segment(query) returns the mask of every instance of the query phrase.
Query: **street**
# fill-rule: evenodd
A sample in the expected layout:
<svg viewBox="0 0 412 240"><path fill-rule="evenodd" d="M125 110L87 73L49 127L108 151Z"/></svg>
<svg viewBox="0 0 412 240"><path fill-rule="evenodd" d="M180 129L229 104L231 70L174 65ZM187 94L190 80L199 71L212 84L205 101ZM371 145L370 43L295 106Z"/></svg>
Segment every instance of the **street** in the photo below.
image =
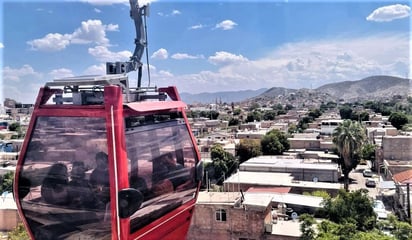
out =
<svg viewBox="0 0 412 240"><path fill-rule="evenodd" d="M376 197L378 194L379 178L375 172L374 176L372 178L374 179L376 183L376 187L366 187L365 183L367 178L363 176L363 170L369 168L369 166L367 165L358 165L356 169L352 170L349 176L352 180L352 181L349 186L349 190L367 189L368 190L368 194L372 199L376 199Z"/></svg>

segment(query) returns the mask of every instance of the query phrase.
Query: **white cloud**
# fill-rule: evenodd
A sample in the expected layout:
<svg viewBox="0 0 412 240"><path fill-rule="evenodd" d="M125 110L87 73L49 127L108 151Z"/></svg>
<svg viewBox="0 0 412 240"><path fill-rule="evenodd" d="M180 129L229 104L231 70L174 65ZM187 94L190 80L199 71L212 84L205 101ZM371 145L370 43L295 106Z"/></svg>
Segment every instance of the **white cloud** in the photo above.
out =
<svg viewBox="0 0 412 240"><path fill-rule="evenodd" d="M184 53L176 53L171 56L171 58L178 60L189 59L202 59L205 57L202 55L195 56Z"/></svg>
<svg viewBox="0 0 412 240"><path fill-rule="evenodd" d="M83 21L80 28L76 29L72 35L71 33L71 42L74 43L80 43L78 44L87 43L94 43L99 44L108 45L109 41L106 37L106 31L114 31L118 30L118 25L108 24L110 25L103 25L101 21L99 20L86 20L88 21Z"/></svg>
<svg viewBox="0 0 412 240"><path fill-rule="evenodd" d="M176 85L180 92L190 92L194 93L205 92L213 92L231 90L239 90L277 87L296 88L315 88L328 83L357 80L374 75L388 75L402 77L410 70L410 59L408 50L410 42L408 34L393 34L387 35L382 34L373 36L354 38L346 38L326 39L319 41L305 41L286 44L258 59L248 59L242 56L227 52L218 52L208 59L219 67L216 71L201 71L197 73L180 75L166 76L156 75L156 79L160 82L166 82L170 85Z"/></svg>
<svg viewBox="0 0 412 240"><path fill-rule="evenodd" d="M51 71L50 71L48 75L49 75L51 79L57 79L67 77L73 77L74 75L72 71L72 70L65 68L58 68L60 69L55 69Z"/></svg>
<svg viewBox="0 0 412 240"><path fill-rule="evenodd" d="M3 70L3 80L6 81L11 81L18 82L24 77L32 77L36 79L40 78L42 75L42 74L35 71L32 66L25 64L27 65L24 65L20 68L13 68L6 66Z"/></svg>
<svg viewBox="0 0 412 240"><path fill-rule="evenodd" d="M195 25L191 26L187 29L191 30L195 30L204 28L204 25L200 24Z"/></svg>
<svg viewBox="0 0 412 240"><path fill-rule="evenodd" d="M59 33L49 33L44 37L39 39L35 39L27 42L27 44L31 45L31 49L33 50L48 51L58 51L66 48L70 43L70 35L67 34L63 35Z"/></svg>
<svg viewBox="0 0 412 240"><path fill-rule="evenodd" d="M84 70L83 74L86 75L102 75L106 74L106 64L104 63L102 63L98 65L93 65L89 67L85 70Z"/></svg>
<svg viewBox="0 0 412 240"><path fill-rule="evenodd" d="M230 30L234 28L237 24L238 23L236 23L231 20L225 20L221 22L217 24L216 24L215 28L226 30Z"/></svg>
<svg viewBox="0 0 412 240"><path fill-rule="evenodd" d="M122 4L129 4L129 0L80 0L80 2L86 2L92 5L105 5Z"/></svg>
<svg viewBox="0 0 412 240"><path fill-rule="evenodd" d="M75 1L86 2L92 5L108 5L119 4L130 5L129 2L129 0L73 0ZM157 0L138 0L139 6L143 6L156 1Z"/></svg>
<svg viewBox="0 0 412 240"><path fill-rule="evenodd" d="M101 13L101 10L97 8L94 8L94 11L97 13Z"/></svg>
<svg viewBox="0 0 412 240"><path fill-rule="evenodd" d="M32 50L47 51L58 51L64 49L71 44L87 44L91 43L105 45L109 45L109 40L106 36L106 31L118 31L118 25L113 24L105 25L99 20L88 20L82 22L80 27L76 29L73 33L69 34L51 33L47 34L45 37L28 41L27 42L31 47Z"/></svg>
<svg viewBox="0 0 412 240"><path fill-rule="evenodd" d="M179 15L182 13L178 10L173 10L171 14L174 15Z"/></svg>
<svg viewBox="0 0 412 240"><path fill-rule="evenodd" d="M168 53L166 49L162 48L160 48L160 49L156 51L152 54L151 58L156 59L161 59L163 60L168 58Z"/></svg>
<svg viewBox="0 0 412 240"><path fill-rule="evenodd" d="M3 96L1 97L14 99L18 101L22 101L24 103L34 103L38 90L44 83L42 83L43 78L43 74L38 72L34 70L32 66L26 64L19 68L14 68L7 66L3 68L3 85L2 83Z"/></svg>
<svg viewBox="0 0 412 240"><path fill-rule="evenodd" d="M1 41L0 44L0 49L4 48L4 45Z"/></svg>
<svg viewBox="0 0 412 240"><path fill-rule="evenodd" d="M54 12L51 10L47 10L42 8L38 8L34 11L43 12L45 12L50 14Z"/></svg>
<svg viewBox="0 0 412 240"><path fill-rule="evenodd" d="M108 62L108 61L112 62L117 61L125 61L129 60L132 55L133 54L129 51L125 51L115 52L110 51L106 46L97 46L95 47L87 49L89 53L99 61L104 62Z"/></svg>
<svg viewBox="0 0 412 240"><path fill-rule="evenodd" d="M370 21L383 22L387 22L392 21L396 19L406 18L410 16L410 11L411 11L410 7L406 5L397 4L381 7L373 11L366 19L366 20Z"/></svg>
<svg viewBox="0 0 412 240"><path fill-rule="evenodd" d="M161 17L169 17L174 16L181 15L181 11L175 9L173 10L169 13L159 12L157 12L157 15ZM140 2L139 3L140 5Z"/></svg>
<svg viewBox="0 0 412 240"><path fill-rule="evenodd" d="M223 51L219 51L221 52L216 52L214 56L211 56L208 58L209 62L210 62L215 65L222 65L233 64L247 61L249 60L241 55L237 55Z"/></svg>
<svg viewBox="0 0 412 240"><path fill-rule="evenodd" d="M162 77L173 77L173 74L171 72L162 70L158 72L159 76Z"/></svg>

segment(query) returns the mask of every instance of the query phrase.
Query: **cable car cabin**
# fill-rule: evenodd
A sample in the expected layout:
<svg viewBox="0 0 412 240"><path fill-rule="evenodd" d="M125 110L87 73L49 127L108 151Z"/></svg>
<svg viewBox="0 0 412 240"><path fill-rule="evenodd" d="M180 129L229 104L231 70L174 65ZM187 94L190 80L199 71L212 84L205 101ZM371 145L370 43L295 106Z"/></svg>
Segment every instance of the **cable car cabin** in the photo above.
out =
<svg viewBox="0 0 412 240"><path fill-rule="evenodd" d="M56 80L48 83L40 89L16 170L14 194L20 215L32 239L184 239L188 230L202 176L202 169L197 148L184 111L185 105L180 99L175 87L144 89L129 89L127 76L119 74L94 77L79 77Z"/></svg>

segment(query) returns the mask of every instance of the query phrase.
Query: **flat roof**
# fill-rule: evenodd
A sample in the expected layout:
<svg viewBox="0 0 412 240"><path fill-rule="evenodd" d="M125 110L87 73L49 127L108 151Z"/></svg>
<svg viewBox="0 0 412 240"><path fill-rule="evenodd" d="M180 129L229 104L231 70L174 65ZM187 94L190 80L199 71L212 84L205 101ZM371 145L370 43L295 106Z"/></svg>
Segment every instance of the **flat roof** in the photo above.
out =
<svg viewBox="0 0 412 240"><path fill-rule="evenodd" d="M271 186L298 187L303 188L326 189L334 189L338 190L342 187L341 183L316 182L308 181L295 181L291 174L289 173L262 172L240 171L227 178L224 182L229 184L252 184L258 186L260 185Z"/></svg>
<svg viewBox="0 0 412 240"><path fill-rule="evenodd" d="M307 169L330 170L338 170L338 164L334 163L328 163L312 161L309 163L302 159L291 158L274 156L267 156L260 156L252 158L245 162L239 165L241 169L242 165L244 167L266 167L283 168L287 167L288 168Z"/></svg>
<svg viewBox="0 0 412 240"><path fill-rule="evenodd" d="M272 224L272 230L271 234L274 235L284 236L299 237L302 235L300 228L301 223L297 220L287 221L283 221L279 220L275 223L277 224Z"/></svg>
<svg viewBox="0 0 412 240"><path fill-rule="evenodd" d="M197 203L208 204L214 204L233 205L236 201L236 200L240 198L241 196L240 192L216 192L200 191L197 199Z"/></svg>
<svg viewBox="0 0 412 240"><path fill-rule="evenodd" d="M247 207L250 208L252 208L258 210L263 210L270 206L272 201L272 197L270 194L264 195L266 194L258 194L248 193L244 193L244 200L242 204Z"/></svg>

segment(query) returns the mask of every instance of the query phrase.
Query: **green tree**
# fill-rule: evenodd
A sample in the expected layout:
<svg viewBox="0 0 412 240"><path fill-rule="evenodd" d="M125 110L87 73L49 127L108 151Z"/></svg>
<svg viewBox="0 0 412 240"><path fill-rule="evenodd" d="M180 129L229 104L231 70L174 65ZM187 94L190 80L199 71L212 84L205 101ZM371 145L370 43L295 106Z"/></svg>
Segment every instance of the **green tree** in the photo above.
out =
<svg viewBox="0 0 412 240"><path fill-rule="evenodd" d="M292 104L286 104L285 108L283 109L287 111L293 109L294 108Z"/></svg>
<svg viewBox="0 0 412 240"><path fill-rule="evenodd" d="M240 115L241 111L242 113L241 109L237 108L235 110L234 108L233 115L237 116L235 115Z"/></svg>
<svg viewBox="0 0 412 240"><path fill-rule="evenodd" d="M229 121L228 125L231 126L235 126L239 125L239 119L235 118L231 118Z"/></svg>
<svg viewBox="0 0 412 240"><path fill-rule="evenodd" d="M342 224L349 223L354 224L355 229L362 231L366 231L374 229L376 225L376 216L373 210L372 203L367 193L367 189L361 189L353 192L348 192L344 190L340 190L335 198L327 199L323 201L323 209L326 214L326 218L333 222L338 224Z"/></svg>
<svg viewBox="0 0 412 240"><path fill-rule="evenodd" d="M301 222L300 229L302 233L300 239L305 240L311 240L315 238L316 234L315 229L314 231L313 225L316 223L314 217L308 214L302 214L299 218L299 222Z"/></svg>
<svg viewBox="0 0 412 240"><path fill-rule="evenodd" d="M289 150L290 146L290 144L285 134L276 129L274 129L266 133L263 137L261 141L261 147L263 155L279 155L283 153L285 151Z"/></svg>
<svg viewBox="0 0 412 240"><path fill-rule="evenodd" d="M256 157L262 154L261 149L260 141L255 139L241 139L239 144L237 145L236 146L236 154L238 158L240 164L250 159L251 158Z"/></svg>
<svg viewBox="0 0 412 240"><path fill-rule="evenodd" d="M20 123L16 122L12 123L11 123L8 128L10 132L11 131L15 131L17 132L21 131L21 127Z"/></svg>
<svg viewBox="0 0 412 240"><path fill-rule="evenodd" d="M214 120L218 119L219 113L219 112L212 110L208 112L208 116L207 117L212 120Z"/></svg>
<svg viewBox="0 0 412 240"><path fill-rule="evenodd" d="M307 129L309 125L307 124L313 121L310 117L304 116L306 117L304 117L299 121L297 126L299 131L299 132L303 132L303 130Z"/></svg>
<svg viewBox="0 0 412 240"><path fill-rule="evenodd" d="M297 128L296 124L293 123L289 125L288 129L288 133L291 134L297 132L298 129Z"/></svg>
<svg viewBox="0 0 412 240"><path fill-rule="evenodd" d="M276 116L276 112L272 110L270 111L265 111L263 114L263 120L274 120Z"/></svg>
<svg viewBox="0 0 412 240"><path fill-rule="evenodd" d="M236 171L237 163L235 157L231 154L225 151L221 145L220 144L216 144L212 146L211 151L211 155L213 170L213 178L216 180L217 184L222 184L224 180L225 177L230 176L232 172Z"/></svg>
<svg viewBox="0 0 412 240"><path fill-rule="evenodd" d="M308 112L308 116L312 118L312 120L313 120L317 118L322 115L322 111L319 109L312 109Z"/></svg>
<svg viewBox="0 0 412 240"><path fill-rule="evenodd" d="M385 235L383 233L376 229L367 232L363 231L356 230L356 228L353 223L346 222L342 224L338 224L327 220L323 220L318 226L318 233L314 239L315 240L356 240L395 240L395 238Z"/></svg>
<svg viewBox="0 0 412 240"><path fill-rule="evenodd" d="M344 175L344 187L346 191L348 191L349 183L349 174L352 169L356 168L359 161L357 158L357 156L366 137L365 132L363 128L360 123L355 121L349 120L345 120L333 131L333 142L336 146L341 158L338 163L341 167L342 171Z"/></svg>
<svg viewBox="0 0 412 240"><path fill-rule="evenodd" d="M0 176L1 185L0 186L0 193L7 191L11 192L12 190L13 185L14 173L10 171L11 172L8 172L2 176Z"/></svg>
<svg viewBox="0 0 412 240"><path fill-rule="evenodd" d="M262 117L262 113L258 111L254 111L250 113L248 113L246 120L246 122L249 122L260 121Z"/></svg>
<svg viewBox="0 0 412 240"><path fill-rule="evenodd" d="M248 110L250 111L254 111L260 108L260 107L259 103L255 102L254 102L249 106Z"/></svg>
<svg viewBox="0 0 412 240"><path fill-rule="evenodd" d="M339 110L340 115L342 119L351 119L353 110L352 109L350 106L344 105L346 106L341 107Z"/></svg>
<svg viewBox="0 0 412 240"><path fill-rule="evenodd" d="M22 223L19 223L12 231L8 232L8 235L7 240L29 240L30 238L27 232Z"/></svg>
<svg viewBox="0 0 412 240"><path fill-rule="evenodd" d="M352 112L351 118L349 118L355 121L369 121L369 114L365 111L361 112Z"/></svg>
<svg viewBox="0 0 412 240"><path fill-rule="evenodd" d="M396 221L394 225L394 229L391 233L395 236L396 239L401 240L408 240L412 239L412 225L411 225L408 223L404 222Z"/></svg>
<svg viewBox="0 0 412 240"><path fill-rule="evenodd" d="M406 114L399 112L394 112L390 114L389 119L388 119L395 128L399 130L400 129L406 124L408 123L408 116L407 118Z"/></svg>
<svg viewBox="0 0 412 240"><path fill-rule="evenodd" d="M373 144L367 143L362 145L360 153L361 158L365 160L369 160L374 161L375 159L375 152L376 146Z"/></svg>

